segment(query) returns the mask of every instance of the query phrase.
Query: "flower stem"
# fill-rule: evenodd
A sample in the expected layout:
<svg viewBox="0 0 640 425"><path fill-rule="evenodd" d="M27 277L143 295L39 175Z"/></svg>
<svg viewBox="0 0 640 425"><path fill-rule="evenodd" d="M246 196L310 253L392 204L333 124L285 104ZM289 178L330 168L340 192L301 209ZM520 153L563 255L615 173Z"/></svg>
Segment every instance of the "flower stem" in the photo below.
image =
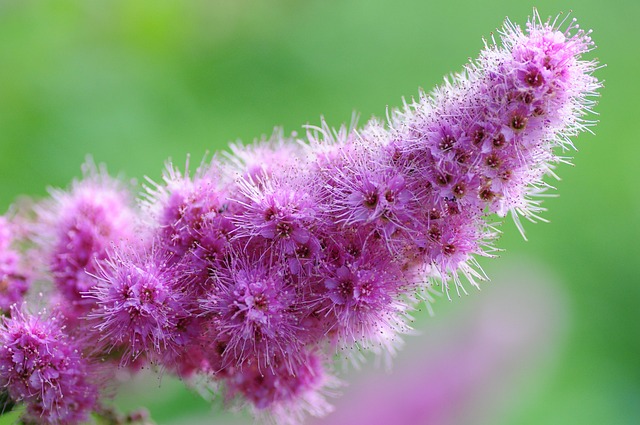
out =
<svg viewBox="0 0 640 425"><path fill-rule="evenodd" d="M2 390L1 392L0 390L0 416L1 416L12 411L16 405L16 402L10 398L9 394L6 390Z"/></svg>

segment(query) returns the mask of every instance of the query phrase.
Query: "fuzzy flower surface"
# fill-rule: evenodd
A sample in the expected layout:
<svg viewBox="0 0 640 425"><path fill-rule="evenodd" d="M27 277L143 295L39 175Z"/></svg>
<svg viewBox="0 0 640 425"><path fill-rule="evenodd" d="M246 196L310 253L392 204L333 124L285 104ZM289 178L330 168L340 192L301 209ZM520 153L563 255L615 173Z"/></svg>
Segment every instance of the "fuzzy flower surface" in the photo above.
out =
<svg viewBox="0 0 640 425"><path fill-rule="evenodd" d="M81 345L64 333L61 321L54 317L47 317L42 314L30 315L14 307L11 311L11 318L2 318L0 324L0 389L6 389L12 400L26 404L26 417L34 423L63 425L84 423L89 417L89 413L97 407L98 388L90 380L90 365L81 353Z"/></svg>
<svg viewBox="0 0 640 425"><path fill-rule="evenodd" d="M210 317L214 340L218 341L222 354L222 364L224 368L231 366L241 368L254 361L260 371L275 368L274 359L284 359L288 363L297 361L301 353L303 329L300 324L300 319L305 316L304 306L300 301L293 279L287 275L286 270L258 260L230 265L229 271L221 272L214 277L214 289L210 297L203 305L203 311Z"/></svg>
<svg viewBox="0 0 640 425"><path fill-rule="evenodd" d="M143 354L156 358L164 353L176 351L182 345L181 323L189 317L184 294L173 287L174 272L167 268L167 260L151 252L143 254L131 250L115 253L102 265L97 277L97 282L85 296L95 302L96 307L88 316L95 325L95 329L108 350L116 348L124 351L122 359L123 363L128 363Z"/></svg>
<svg viewBox="0 0 640 425"><path fill-rule="evenodd" d="M40 216L41 232L43 240L42 244L48 247L48 267L55 283L62 297L62 303L66 308L66 315L72 320L87 313L91 307L83 297L83 293L90 290L95 284L96 280L93 276L98 272L100 265L107 257L109 248L123 241L132 240L136 216L131 207L130 195L121 182L109 176L103 166L100 170L89 160L83 167L84 178L73 183L69 191L52 190L52 202L43 205L38 212Z"/></svg>
<svg viewBox="0 0 640 425"><path fill-rule="evenodd" d="M318 356L306 354L302 362L296 363L292 370L291 365L285 365L280 358L274 368L264 371L260 370L256 363L237 372L225 379L225 396L230 399L241 397L250 403L257 416L268 422L291 425L300 423L305 415L322 416L330 412L332 408L326 400L325 387L337 385L327 372L321 360Z"/></svg>

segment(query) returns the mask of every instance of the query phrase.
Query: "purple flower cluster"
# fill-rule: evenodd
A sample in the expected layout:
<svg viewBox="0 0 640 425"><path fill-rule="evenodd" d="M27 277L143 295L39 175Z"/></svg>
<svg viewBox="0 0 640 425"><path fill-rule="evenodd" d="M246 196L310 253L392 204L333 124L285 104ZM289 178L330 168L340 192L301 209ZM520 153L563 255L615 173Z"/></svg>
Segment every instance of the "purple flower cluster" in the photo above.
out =
<svg viewBox="0 0 640 425"><path fill-rule="evenodd" d="M60 304L69 320L75 320L87 314L93 308L93 304L84 298L83 294L97 284L95 276L108 255L108 250L113 246L125 240L132 239L136 215L131 205L130 195L123 184L109 176L103 166L100 170L90 161L83 166L84 180L74 181L69 191L52 190L50 199L37 208L38 219L35 238L43 250L46 263L44 267L49 274L61 299Z"/></svg>
<svg viewBox="0 0 640 425"><path fill-rule="evenodd" d="M64 424L79 423L88 419L89 413L97 407L97 398L98 392L96 383L90 382L90 365L80 352L82 343L69 337L57 317L47 317L41 314L31 315L20 310L14 305L11 310L11 317L0 323L0 388L6 388L11 399L26 404L26 416L29 423L56 424Z"/></svg>
<svg viewBox="0 0 640 425"><path fill-rule="evenodd" d="M487 44L480 57L438 89L390 113L388 125L373 119L360 129L309 128L304 140L289 140L280 133L249 146L233 146L231 153L202 164L192 176L168 165L163 182L149 186L136 209L125 185L88 163L84 179L73 183L70 191L53 191L52 200L38 205L33 249L44 257L41 278L52 282L54 319L47 321L7 307L22 297L24 278L17 270L18 254L10 248L6 221L0 221L0 308L9 313L0 330L0 384L13 400L27 404L29 419L37 423L78 423L96 405L97 390L88 382L105 378L89 369L91 359L112 367L138 368L153 364L184 379L202 377L222 389L226 401L238 400L279 423L296 423L307 413L319 415L331 409L323 397L337 381L331 374L332 360L337 351L356 361L364 351L392 355L409 328L410 311L440 285L449 296L450 285L463 292L462 276L474 286L485 277L475 258L492 255L495 217L509 214L535 220L542 209L536 196L548 186L541 180L561 158L556 151L571 146L570 138L591 124L583 119L600 84L591 74L597 64L580 59L593 46L588 34L572 23L564 30L557 29L564 23L541 22L536 14L526 32L507 21L501 36L503 45Z"/></svg>

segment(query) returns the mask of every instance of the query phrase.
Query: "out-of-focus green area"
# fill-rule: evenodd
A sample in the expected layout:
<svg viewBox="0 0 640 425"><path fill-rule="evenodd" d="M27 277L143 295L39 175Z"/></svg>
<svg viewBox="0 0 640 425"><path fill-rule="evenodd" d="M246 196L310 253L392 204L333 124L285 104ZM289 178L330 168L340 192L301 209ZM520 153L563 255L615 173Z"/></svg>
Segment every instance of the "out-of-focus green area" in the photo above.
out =
<svg viewBox="0 0 640 425"><path fill-rule="evenodd" d="M563 179L555 184L561 197L546 200L548 224L526 225L530 241L524 242L513 225L507 222L499 246L507 249L500 259L483 262L490 275L514 255L531 257L548 265L559 278L567 297L568 331L558 347L554 367L535 392L523 390L517 403L493 423L536 425L640 424L640 149L637 125L640 112L640 37L637 30L640 3L629 0L605 2L599 0L519 2L497 0L456 2L343 0L108 1L54 1L0 1L0 209L4 212L19 195L45 196L47 186L63 187L80 174L80 165L88 154L129 178L159 178L167 158L182 164L189 153L196 164L205 153L223 149L230 140L250 141L282 125L287 132L303 131L302 124L318 124L321 114L335 127L350 120L353 110L360 113L362 122L372 115L384 116L386 106L400 106L402 96L412 97L420 86L428 89L441 82L443 75L457 70L483 47L482 37L489 37L506 16L523 25L535 5L544 17L571 9L583 28L593 28L598 50L589 55L608 65L596 74L606 82L597 110L600 122L594 129L596 136L584 134L575 140L574 167L562 165L556 170ZM129 393L122 406L148 405L159 424L194 423L190 415L203 416L210 406L165 377L138 393ZM443 320L457 305L441 301L435 305L436 319L422 319L417 326L428 329L431 320ZM229 423L236 417L216 407L209 423Z"/></svg>

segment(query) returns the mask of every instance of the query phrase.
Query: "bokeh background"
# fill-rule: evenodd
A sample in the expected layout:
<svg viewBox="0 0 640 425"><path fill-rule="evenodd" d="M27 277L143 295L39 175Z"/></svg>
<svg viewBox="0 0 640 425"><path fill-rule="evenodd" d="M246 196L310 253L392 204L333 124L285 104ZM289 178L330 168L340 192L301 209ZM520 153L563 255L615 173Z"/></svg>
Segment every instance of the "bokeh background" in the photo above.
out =
<svg viewBox="0 0 640 425"><path fill-rule="evenodd" d="M483 38L500 26L505 16L523 25L535 5L544 17L572 9L582 28L592 28L599 48L588 56L608 65L596 73L605 83L597 109L596 135L584 134L576 140L575 167L557 167L563 179L555 184L561 197L546 200L548 224L526 225L529 241L525 242L510 221L497 245L506 250L499 259L482 263L494 280L480 292L449 302L439 299L432 319L424 311L416 314L420 335L410 336L392 374L381 374L372 367L349 376L336 413L317 423L381 423L366 413L374 406L387 405L397 413L396 424L639 424L640 418L640 145L638 141L640 106L640 3L630 0L537 1L533 3L508 1L341 0L73 1L1 0L0 5L0 213L21 195L44 197L48 186L67 187L87 155L129 178L158 180L168 157L181 164L189 153L194 162L236 140L249 142L281 125L286 132L301 131L304 123L317 124L322 114L334 127L351 120L353 111L360 112L361 122L416 94L418 87L431 88L481 50ZM251 423L250 416L226 413L219 402L212 407L168 376L140 378L126 385L117 402L124 409L146 404L158 424Z"/></svg>

